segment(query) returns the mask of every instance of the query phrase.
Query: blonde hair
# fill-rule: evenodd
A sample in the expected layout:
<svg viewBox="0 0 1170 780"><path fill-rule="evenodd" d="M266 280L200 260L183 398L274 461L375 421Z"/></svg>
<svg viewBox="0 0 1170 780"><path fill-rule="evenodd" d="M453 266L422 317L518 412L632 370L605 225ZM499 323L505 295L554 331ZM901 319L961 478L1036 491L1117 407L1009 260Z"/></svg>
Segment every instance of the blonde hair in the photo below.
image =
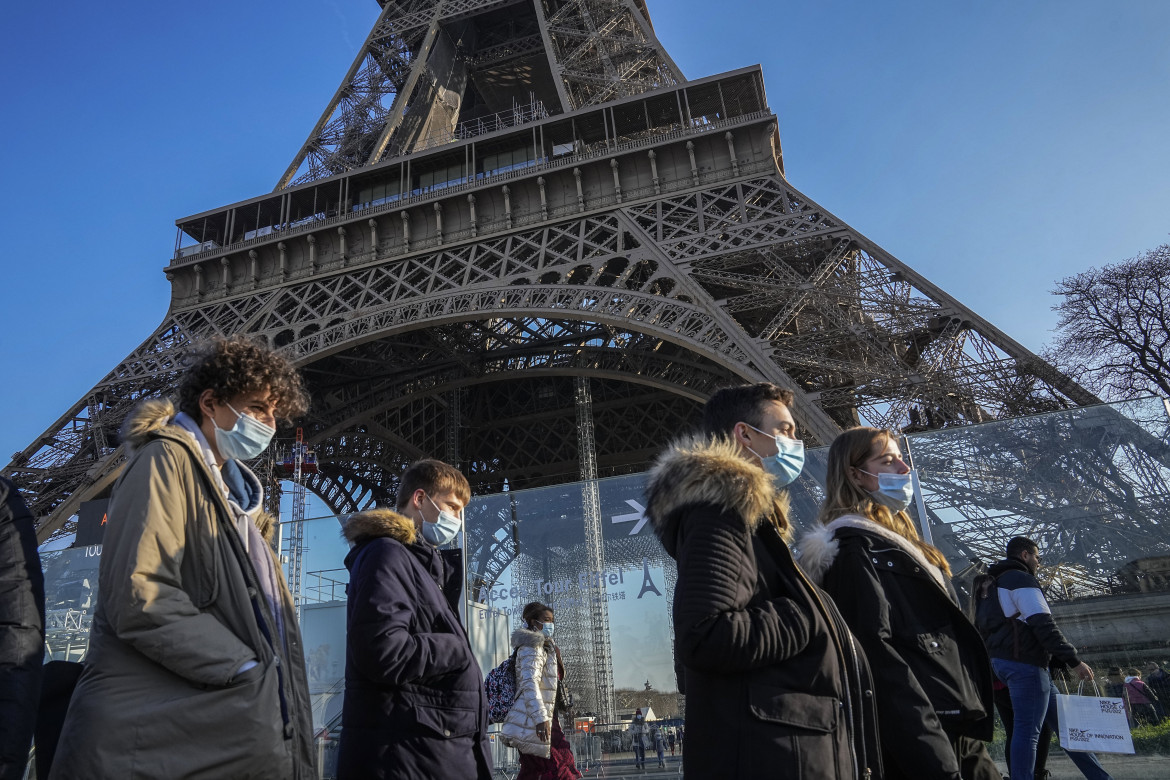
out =
<svg viewBox="0 0 1170 780"><path fill-rule="evenodd" d="M849 469L858 467L873 454L884 451L889 442L897 437L892 431L866 427L856 427L843 432L833 442L828 453L825 489L826 495L818 517L820 523L827 524L846 514L859 514L908 540L920 550L929 562L949 576L951 571L945 556L934 546L922 541L912 520L905 511L894 512L876 501L866 492L854 484L850 478Z"/></svg>

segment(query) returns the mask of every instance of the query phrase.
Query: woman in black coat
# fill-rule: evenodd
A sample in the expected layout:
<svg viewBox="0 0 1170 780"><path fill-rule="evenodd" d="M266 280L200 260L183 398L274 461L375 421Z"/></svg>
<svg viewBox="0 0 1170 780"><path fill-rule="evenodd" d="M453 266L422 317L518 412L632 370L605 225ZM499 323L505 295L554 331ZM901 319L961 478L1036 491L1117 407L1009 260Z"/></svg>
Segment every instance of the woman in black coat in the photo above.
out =
<svg viewBox="0 0 1170 780"><path fill-rule="evenodd" d="M680 691L686 695L684 770L688 778L784 778L816 780L881 777L867 667L832 602L800 573L786 545L786 502L778 490L801 470L791 461L788 475L774 480L781 448L802 452L788 408L792 395L770 384L719 391L705 409L707 435L674 444L659 460L649 478L646 513L666 551L677 561L678 580L673 605L676 668Z"/></svg>
<svg viewBox="0 0 1170 780"><path fill-rule="evenodd" d="M919 780L1000 780L1001 776L982 743L992 738L992 676L989 658L980 635L958 605L946 559L937 549L921 540L905 510L914 496L908 466L903 462L896 438L885 430L857 427L842 434L831 445L827 463L826 496L819 518L822 526L800 541L800 566L832 596L867 655L875 681L886 777Z"/></svg>

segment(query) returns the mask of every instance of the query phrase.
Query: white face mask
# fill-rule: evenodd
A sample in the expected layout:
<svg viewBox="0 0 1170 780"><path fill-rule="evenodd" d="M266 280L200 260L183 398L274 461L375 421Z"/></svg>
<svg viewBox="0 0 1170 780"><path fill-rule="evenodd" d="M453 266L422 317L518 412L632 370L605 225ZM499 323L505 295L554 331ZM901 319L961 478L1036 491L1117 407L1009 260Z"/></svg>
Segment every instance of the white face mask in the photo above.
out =
<svg viewBox="0 0 1170 780"><path fill-rule="evenodd" d="M221 429L212 417L216 446L224 460L250 460L260 455L270 444L276 430L251 416L240 413L229 404L224 404L237 415L235 423L231 429Z"/></svg>
<svg viewBox="0 0 1170 780"><path fill-rule="evenodd" d="M436 521L432 523L426 520L420 509L419 513L422 520L422 535L427 541L436 546L441 546L454 540L462 527L462 518L449 511L440 509L428 495L428 500L439 513Z"/></svg>
<svg viewBox="0 0 1170 780"><path fill-rule="evenodd" d="M905 511L914 499L915 493L911 473L899 474L889 473L873 474L858 468L860 472L878 478L878 490L870 492L871 498L895 512Z"/></svg>

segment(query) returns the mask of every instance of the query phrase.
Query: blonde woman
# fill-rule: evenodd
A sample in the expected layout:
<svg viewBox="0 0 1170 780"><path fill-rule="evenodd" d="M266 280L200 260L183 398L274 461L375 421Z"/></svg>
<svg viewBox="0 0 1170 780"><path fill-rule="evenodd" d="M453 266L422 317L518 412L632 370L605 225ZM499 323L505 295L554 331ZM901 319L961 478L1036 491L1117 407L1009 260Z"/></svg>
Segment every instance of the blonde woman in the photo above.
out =
<svg viewBox="0 0 1170 780"><path fill-rule="evenodd" d="M799 545L801 567L833 597L850 628L864 648L873 672L886 779L1001 780L1001 776L982 743L992 737L992 676L989 659L980 636L959 607L950 579L950 567L941 552L920 538L906 510L914 497L909 466L904 462L895 434L874 428L855 428L841 434L831 445L827 464L826 497L819 516L820 527L806 536Z"/></svg>

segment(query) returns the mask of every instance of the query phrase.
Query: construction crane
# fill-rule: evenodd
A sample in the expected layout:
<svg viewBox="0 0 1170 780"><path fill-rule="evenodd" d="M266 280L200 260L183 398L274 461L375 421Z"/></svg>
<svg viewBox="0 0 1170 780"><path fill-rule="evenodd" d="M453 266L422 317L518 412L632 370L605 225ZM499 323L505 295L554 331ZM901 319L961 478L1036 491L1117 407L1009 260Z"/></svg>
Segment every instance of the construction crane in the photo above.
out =
<svg viewBox="0 0 1170 780"><path fill-rule="evenodd" d="M304 443L303 428L297 427L296 438L290 452L279 465L281 473L293 482L292 499L292 514L289 532L284 544L283 556L286 563L288 584L295 606L299 610L303 601L302 586L302 562L304 550L304 526L306 514L307 491L304 482L304 475L318 472L316 453Z"/></svg>

